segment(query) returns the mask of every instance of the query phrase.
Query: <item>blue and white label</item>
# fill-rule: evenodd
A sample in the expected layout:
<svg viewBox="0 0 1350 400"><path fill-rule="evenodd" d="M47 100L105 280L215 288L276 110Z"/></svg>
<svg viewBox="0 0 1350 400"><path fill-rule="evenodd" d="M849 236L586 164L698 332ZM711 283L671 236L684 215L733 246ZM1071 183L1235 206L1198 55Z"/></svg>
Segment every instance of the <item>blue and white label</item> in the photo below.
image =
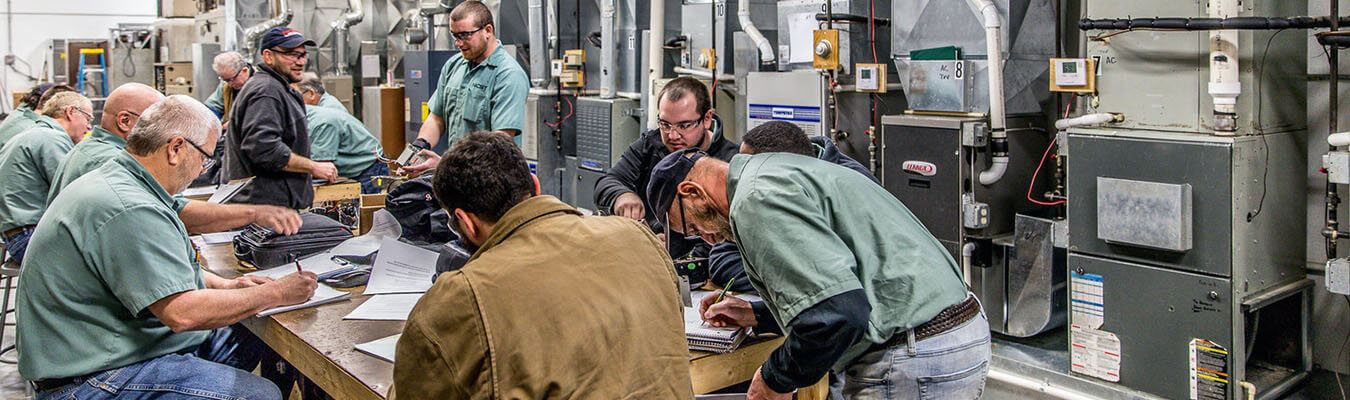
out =
<svg viewBox="0 0 1350 400"><path fill-rule="evenodd" d="M1104 298L1104 284L1102 275L1072 273L1070 292L1071 324L1090 329L1099 329L1103 323L1105 311Z"/></svg>
<svg viewBox="0 0 1350 400"><path fill-rule="evenodd" d="M817 123L821 122L821 110L817 107L794 106L786 105L754 104L749 104L748 109L749 119L791 121Z"/></svg>

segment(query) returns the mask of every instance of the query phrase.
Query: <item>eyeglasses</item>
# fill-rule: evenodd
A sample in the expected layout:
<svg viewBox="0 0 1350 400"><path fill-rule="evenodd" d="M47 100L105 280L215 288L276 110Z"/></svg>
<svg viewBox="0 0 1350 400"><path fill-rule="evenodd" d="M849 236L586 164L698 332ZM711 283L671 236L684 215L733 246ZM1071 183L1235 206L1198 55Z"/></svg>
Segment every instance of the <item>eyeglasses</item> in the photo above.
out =
<svg viewBox="0 0 1350 400"><path fill-rule="evenodd" d="M470 31L458 32L451 32L452 36L457 40L463 41L469 39L473 35L487 27L489 24L480 27L476 29Z"/></svg>
<svg viewBox="0 0 1350 400"><path fill-rule="evenodd" d="M307 59L308 53L305 51L288 51L272 50L268 50L275 53L287 56L298 60L301 59Z"/></svg>
<svg viewBox="0 0 1350 400"><path fill-rule="evenodd" d="M211 154L206 152L200 147L196 144L183 138L184 142L188 143L193 148L203 155L203 163L201 168L204 170L207 170L214 166L216 161ZM170 143L172 140L170 138Z"/></svg>
<svg viewBox="0 0 1350 400"><path fill-rule="evenodd" d="M70 107L81 114L85 115L88 119L88 120L92 122L94 120L94 116L90 113L83 110L78 107Z"/></svg>
<svg viewBox="0 0 1350 400"><path fill-rule="evenodd" d="M701 123L706 117L701 117L697 119L675 123L671 123L663 120L658 120L658 126L662 132L669 132L672 130L677 130L681 132L687 131L691 128Z"/></svg>
<svg viewBox="0 0 1350 400"><path fill-rule="evenodd" d="M229 78L221 77L220 78L221 81L225 83L229 83L233 81L237 78L242 75L242 74L246 68L242 68L239 70Z"/></svg>

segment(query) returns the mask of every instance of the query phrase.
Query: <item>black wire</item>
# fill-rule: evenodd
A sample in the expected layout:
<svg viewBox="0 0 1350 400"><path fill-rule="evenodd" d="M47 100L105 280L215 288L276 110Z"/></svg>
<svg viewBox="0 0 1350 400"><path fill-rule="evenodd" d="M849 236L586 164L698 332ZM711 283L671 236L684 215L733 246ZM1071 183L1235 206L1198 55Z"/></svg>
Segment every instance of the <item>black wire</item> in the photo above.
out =
<svg viewBox="0 0 1350 400"><path fill-rule="evenodd" d="M1264 102L1263 81L1268 52L1273 39L1287 29L1280 29L1269 37L1261 58L1261 64L1256 83L1256 93L1258 100L1258 106L1256 112L1255 121L1256 129L1261 130L1258 134L1261 138L1263 147L1264 156L1263 163L1262 192L1256 208L1253 212L1248 213L1246 219L1249 223L1262 212L1265 198L1267 193L1267 185L1269 166L1269 149L1266 136L1262 125L1261 116Z"/></svg>
<svg viewBox="0 0 1350 400"><path fill-rule="evenodd" d="M127 46L126 56L123 62L124 66L129 66L126 71L122 71L122 74L126 77L130 78L135 76L136 72L136 68L134 60L132 59L133 55L134 44L128 41Z"/></svg>

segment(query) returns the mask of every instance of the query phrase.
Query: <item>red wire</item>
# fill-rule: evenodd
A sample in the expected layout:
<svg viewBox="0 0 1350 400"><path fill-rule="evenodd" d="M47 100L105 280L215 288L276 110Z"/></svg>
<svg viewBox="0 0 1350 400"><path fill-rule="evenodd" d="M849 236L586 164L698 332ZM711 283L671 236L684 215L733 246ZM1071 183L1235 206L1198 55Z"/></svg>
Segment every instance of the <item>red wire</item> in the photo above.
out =
<svg viewBox="0 0 1350 400"><path fill-rule="evenodd" d="M1050 150L1054 148L1058 138L1057 133L1048 146L1037 167L1033 172L1033 176L1030 181L1026 196L1027 200L1039 205L1052 206L1066 203L1062 200L1052 202L1044 202L1033 199L1031 194L1034 187L1039 172L1042 168ZM1071 93L1071 96L1066 107L1064 118L1068 117L1072 104L1076 97L1076 93Z"/></svg>
<svg viewBox="0 0 1350 400"><path fill-rule="evenodd" d="M874 0L869 0L869 39L871 42L871 49L873 57L873 63L877 63L878 59L875 46L875 30L874 7Z"/></svg>
<svg viewBox="0 0 1350 400"><path fill-rule="evenodd" d="M555 128L559 127L563 123L573 115L575 108L569 98L564 96L564 100L567 102L569 109L569 113L561 119L555 123L551 123L545 122L548 126Z"/></svg>

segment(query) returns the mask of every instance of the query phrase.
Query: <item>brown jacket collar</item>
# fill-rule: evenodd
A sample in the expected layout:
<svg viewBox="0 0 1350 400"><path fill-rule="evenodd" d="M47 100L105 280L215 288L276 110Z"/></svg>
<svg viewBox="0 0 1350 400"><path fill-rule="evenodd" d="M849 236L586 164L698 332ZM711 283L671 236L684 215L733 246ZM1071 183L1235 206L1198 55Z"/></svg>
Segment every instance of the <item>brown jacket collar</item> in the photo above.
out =
<svg viewBox="0 0 1350 400"><path fill-rule="evenodd" d="M501 243L516 231L528 224L542 217L558 213L582 215L578 210L549 195L538 195L525 200L508 210L497 222L493 228L493 232L468 261L472 262L493 247Z"/></svg>

